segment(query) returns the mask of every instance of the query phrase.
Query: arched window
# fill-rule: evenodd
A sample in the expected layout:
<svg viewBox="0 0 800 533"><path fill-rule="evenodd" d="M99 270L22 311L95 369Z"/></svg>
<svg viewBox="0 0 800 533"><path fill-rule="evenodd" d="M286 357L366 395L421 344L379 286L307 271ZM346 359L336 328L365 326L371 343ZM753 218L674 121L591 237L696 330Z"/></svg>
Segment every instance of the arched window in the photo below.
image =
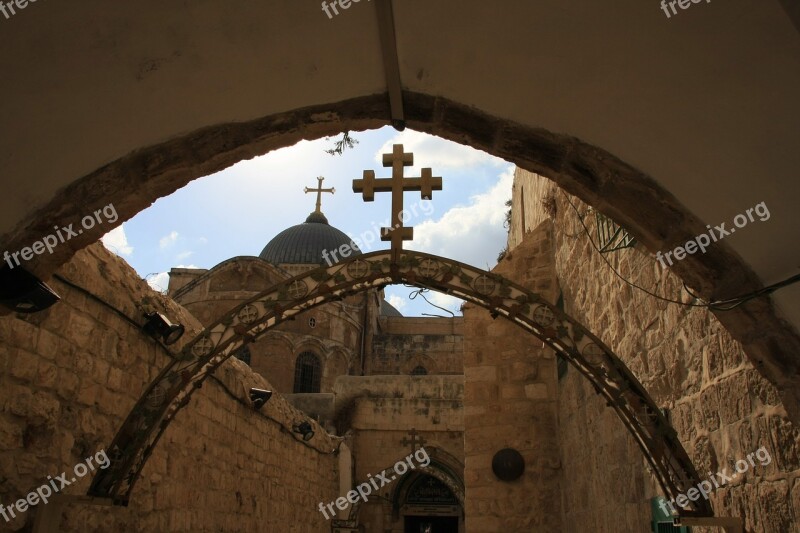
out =
<svg viewBox="0 0 800 533"><path fill-rule="evenodd" d="M410 375L427 375L428 373L427 369L421 365L417 365L414 369L411 370Z"/></svg>
<svg viewBox="0 0 800 533"><path fill-rule="evenodd" d="M249 366L251 365L251 354L249 349L247 346L243 346L234 353L234 357L240 360Z"/></svg>
<svg viewBox="0 0 800 533"><path fill-rule="evenodd" d="M303 352L297 358L296 362L294 386L293 393L319 393L320 391L322 369L319 358L313 352Z"/></svg>

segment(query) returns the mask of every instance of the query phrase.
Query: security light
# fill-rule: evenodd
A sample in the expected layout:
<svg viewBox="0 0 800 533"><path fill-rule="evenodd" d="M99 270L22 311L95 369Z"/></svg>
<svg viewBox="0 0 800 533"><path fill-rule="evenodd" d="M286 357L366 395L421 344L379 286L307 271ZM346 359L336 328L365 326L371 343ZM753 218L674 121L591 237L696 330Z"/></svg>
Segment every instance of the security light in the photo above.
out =
<svg viewBox="0 0 800 533"><path fill-rule="evenodd" d="M156 312L145 314L147 321L143 328L143 330L155 338L160 337L165 345L171 345L178 341L184 333L185 329L183 325L171 323L163 314Z"/></svg>
<svg viewBox="0 0 800 533"><path fill-rule="evenodd" d="M59 296L48 286L22 267L9 268L4 265L0 270L0 304L16 312L23 313L33 313L44 310L60 300Z"/></svg>
<svg viewBox="0 0 800 533"><path fill-rule="evenodd" d="M272 395L272 391L262 389L254 388L250 388L249 393L250 400L254 409L258 410L270 399Z"/></svg>
<svg viewBox="0 0 800 533"><path fill-rule="evenodd" d="M306 421L302 422L303 423L293 425L292 429L295 433L302 434L304 441L309 441L314 436L314 432L310 423Z"/></svg>

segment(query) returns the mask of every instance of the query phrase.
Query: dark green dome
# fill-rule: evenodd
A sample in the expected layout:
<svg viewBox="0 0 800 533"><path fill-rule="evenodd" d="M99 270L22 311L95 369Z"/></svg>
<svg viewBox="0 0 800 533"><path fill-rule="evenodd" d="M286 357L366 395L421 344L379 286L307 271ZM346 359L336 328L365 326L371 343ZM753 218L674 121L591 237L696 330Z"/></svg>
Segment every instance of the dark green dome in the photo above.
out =
<svg viewBox="0 0 800 533"><path fill-rule="evenodd" d="M343 244L347 244L351 246L354 252L349 255L361 255L360 251L345 233L329 225L326 217L320 212L315 211L310 214L304 223L293 226L281 232L266 245L259 257L275 265L284 264L321 264L326 262L321 253L325 250L329 252L336 250ZM332 257L331 262L339 262ZM337 255L338 260L343 259Z"/></svg>

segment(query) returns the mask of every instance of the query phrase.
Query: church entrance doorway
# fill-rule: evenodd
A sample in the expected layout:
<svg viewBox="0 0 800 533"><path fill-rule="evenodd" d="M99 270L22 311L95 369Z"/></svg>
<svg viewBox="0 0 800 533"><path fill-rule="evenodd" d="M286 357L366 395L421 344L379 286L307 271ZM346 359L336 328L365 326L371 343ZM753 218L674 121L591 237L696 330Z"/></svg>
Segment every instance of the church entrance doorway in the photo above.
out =
<svg viewBox="0 0 800 533"><path fill-rule="evenodd" d="M404 533L459 533L459 517L461 513L461 507L457 498L447 485L435 477L425 474L416 476L407 490L401 510L404 520Z"/></svg>
<svg viewBox="0 0 800 533"><path fill-rule="evenodd" d="M406 516L404 533L458 533L458 517L417 516Z"/></svg>

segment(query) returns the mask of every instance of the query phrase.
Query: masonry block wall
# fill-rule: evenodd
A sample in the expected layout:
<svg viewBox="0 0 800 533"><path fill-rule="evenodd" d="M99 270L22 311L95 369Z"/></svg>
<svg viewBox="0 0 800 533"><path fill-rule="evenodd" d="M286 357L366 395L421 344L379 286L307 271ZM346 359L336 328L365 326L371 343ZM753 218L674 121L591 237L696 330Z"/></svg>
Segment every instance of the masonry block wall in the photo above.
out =
<svg viewBox="0 0 800 533"><path fill-rule="evenodd" d="M558 451L556 397L556 367L552 350L544 349L541 341L505 319L492 319L488 311L468 303L464 310L464 347L465 393L464 397L466 514L467 533L542 531L570 531L561 527L560 498L560 461ZM556 286L553 264L551 230L544 225L532 233L507 259L499 264L494 271L550 299L554 299ZM525 461L525 472L521 478L510 482L501 481L494 474L491 467L494 454L503 448L513 448L520 452Z"/></svg>
<svg viewBox="0 0 800 533"><path fill-rule="evenodd" d="M712 505L719 516L746 516L745 527L748 532L777 532L800 531L800 431L789 422L774 388L764 380L715 317L704 308L688 307L660 301L620 281L591 244L568 200L583 214L592 237L597 238L593 215L588 206L556 189L550 181L517 169L509 246L513 256L516 244L535 237L534 225L549 218L554 228L555 264L566 311L592 330L622 358L660 406L666 409L678 435L703 478L726 467L731 474L731 464L764 446L773 460L763 467L757 459L754 467L711 494ZM558 384L559 436L563 469L562 509L566 531L650 531L649 497L658 494L637 447L616 416L571 367ZM605 258L627 279L657 294L687 303L696 301L683 290L681 280L659 266L653 255L639 246L605 254Z"/></svg>
<svg viewBox="0 0 800 533"><path fill-rule="evenodd" d="M351 409L349 431L355 456L354 483L362 483L384 469L391 472L393 465L412 453L410 429L414 429L415 450L422 446L431 459L430 469L437 468L436 463L445 465L449 471L447 475L456 485L463 485L463 463L464 422L463 413L464 377L458 375L430 376L342 376L336 381L337 409ZM404 525L393 506L404 481L404 477L398 477L359 508L359 520L365 532L404 533ZM405 477L414 475L415 471L410 468Z"/></svg>
<svg viewBox="0 0 800 533"><path fill-rule="evenodd" d="M372 336L371 355L367 358L368 374L410 374L413 369L419 366L425 369L428 374L463 374L463 318L452 318L380 317L379 322L380 333Z"/></svg>
<svg viewBox="0 0 800 533"><path fill-rule="evenodd" d="M359 355L361 351L364 305L370 300L362 293L337 302L330 302L306 311L294 319L280 324L249 345L250 365L257 372L268 377L276 390L285 394L294 392L296 363L298 356L307 350L319 358L322 372L320 392L330 392L337 376L359 370ZM193 314L204 326L208 326L229 310L245 302L289 277L286 273L259 257L237 257L225 261L208 270L200 269L174 269L170 272L169 295Z"/></svg>
<svg viewBox="0 0 800 533"><path fill-rule="evenodd" d="M318 533L330 526L316 510L318 502L334 500L338 491L338 459L330 453L338 444L319 429L307 447L287 429L303 415L276 394L258 413L250 407L245 394L249 387L271 388L269 384L240 361L229 360L196 392L165 433L143 471L128 507L66 505L61 520L62 531L281 531ZM7 507L47 481L106 448L150 380L167 364L170 355L139 329L85 294L54 279L49 282L63 299L46 311L32 315L0 316L0 502ZM151 304L188 327L176 350L199 330L199 324L178 306L149 289L130 267L97 244L78 253L58 274L95 294L134 320L141 321L140 303ZM7 521L0 519L0 531L30 531L36 514L44 509L41 504ZM67 495L85 495L92 473L62 490Z"/></svg>

